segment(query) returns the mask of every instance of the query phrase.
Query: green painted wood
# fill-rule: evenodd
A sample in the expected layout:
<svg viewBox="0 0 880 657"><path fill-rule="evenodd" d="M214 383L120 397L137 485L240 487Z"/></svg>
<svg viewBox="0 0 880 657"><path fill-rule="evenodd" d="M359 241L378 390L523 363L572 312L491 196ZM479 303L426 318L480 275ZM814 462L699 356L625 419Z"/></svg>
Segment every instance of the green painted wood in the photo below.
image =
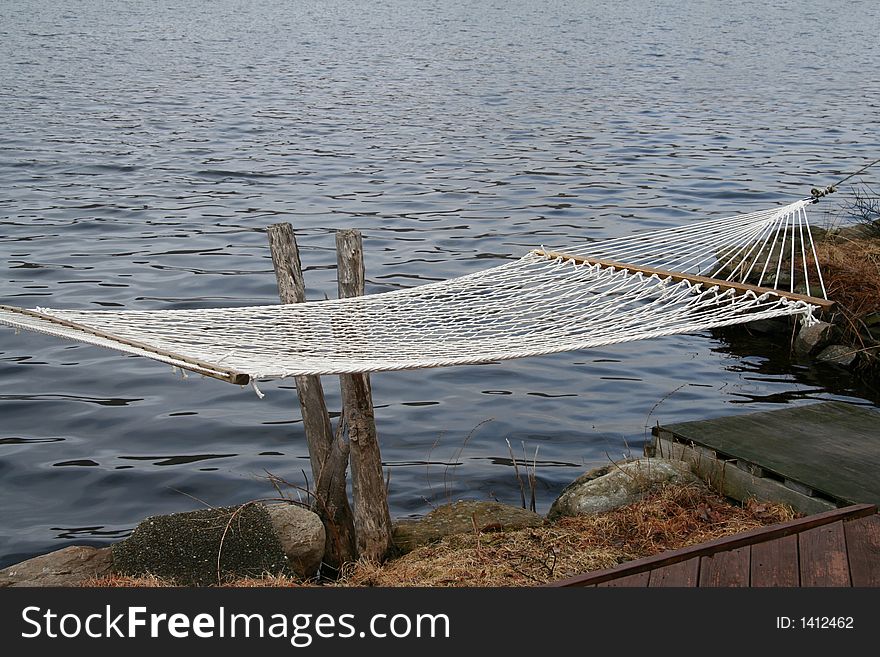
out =
<svg viewBox="0 0 880 657"><path fill-rule="evenodd" d="M880 477L875 476L880 469L880 413L868 408L837 402L825 402L810 405L707 420L666 425L654 429L672 433L676 439L715 450L720 456L741 459L760 466L770 473L801 483L843 503L880 503Z"/></svg>

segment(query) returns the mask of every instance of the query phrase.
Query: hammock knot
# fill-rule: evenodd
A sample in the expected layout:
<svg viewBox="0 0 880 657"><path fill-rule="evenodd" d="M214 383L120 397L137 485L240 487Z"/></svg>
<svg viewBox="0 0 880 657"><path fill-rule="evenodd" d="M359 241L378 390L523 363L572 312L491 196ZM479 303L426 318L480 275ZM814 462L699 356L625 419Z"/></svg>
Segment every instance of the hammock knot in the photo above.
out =
<svg viewBox="0 0 880 657"><path fill-rule="evenodd" d="M811 188L811 198L813 203L818 202L818 200L828 195L837 191L835 186L829 185L823 189L815 188Z"/></svg>

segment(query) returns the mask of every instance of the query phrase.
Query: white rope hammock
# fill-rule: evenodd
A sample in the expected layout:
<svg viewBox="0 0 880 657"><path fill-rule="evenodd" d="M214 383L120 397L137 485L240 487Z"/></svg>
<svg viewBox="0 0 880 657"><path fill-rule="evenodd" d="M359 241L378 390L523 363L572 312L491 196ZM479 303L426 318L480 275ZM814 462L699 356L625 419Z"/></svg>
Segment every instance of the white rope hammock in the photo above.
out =
<svg viewBox="0 0 880 657"><path fill-rule="evenodd" d="M345 299L292 304L205 309L130 311L0 308L0 323L139 355L235 383L298 375L367 372L474 364L588 348L796 314L813 323L815 310L828 304L805 211L808 199L779 208L563 249L536 249L518 260L480 272L411 289Z"/></svg>

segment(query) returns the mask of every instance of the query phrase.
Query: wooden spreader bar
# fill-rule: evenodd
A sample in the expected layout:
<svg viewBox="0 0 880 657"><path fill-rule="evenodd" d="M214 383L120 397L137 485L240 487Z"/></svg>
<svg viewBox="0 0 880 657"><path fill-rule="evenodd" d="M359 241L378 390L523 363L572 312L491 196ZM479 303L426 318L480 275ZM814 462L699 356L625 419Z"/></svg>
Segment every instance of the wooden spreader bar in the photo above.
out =
<svg viewBox="0 0 880 657"><path fill-rule="evenodd" d="M0 305L0 311L36 318L42 321L78 331L83 333L129 346L142 351L176 360L175 365L202 375L238 385L244 385L250 382L251 377L247 374L165 350L137 341L125 338L80 324L29 310L12 306Z"/></svg>
<svg viewBox="0 0 880 657"><path fill-rule="evenodd" d="M744 283L670 271L646 266L637 266L605 259L600 259L542 250L536 250L532 253L554 260L559 259L574 262L578 264L597 265L604 268L622 269L632 272L639 272L649 275L656 275L662 279L669 278L675 282L687 281L707 287L717 286L721 290L732 290L738 293L744 293L750 291L758 295L768 293L794 301L800 301L817 306L824 312L829 312L835 307L835 302L817 297Z"/></svg>

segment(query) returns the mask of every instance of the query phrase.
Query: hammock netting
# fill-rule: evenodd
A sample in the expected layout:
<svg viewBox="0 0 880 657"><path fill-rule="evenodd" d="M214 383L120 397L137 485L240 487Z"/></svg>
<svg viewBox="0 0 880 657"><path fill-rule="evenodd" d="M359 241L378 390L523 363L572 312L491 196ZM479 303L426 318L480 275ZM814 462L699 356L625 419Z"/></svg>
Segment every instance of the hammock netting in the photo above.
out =
<svg viewBox="0 0 880 657"><path fill-rule="evenodd" d="M469 275L409 289L345 299L292 304L202 309L129 311L0 308L0 323L139 355L236 383L300 375L353 373L474 364L590 348L795 314L812 324L818 300L826 297L806 213L807 199L779 208L565 248L535 249L519 259Z"/></svg>

